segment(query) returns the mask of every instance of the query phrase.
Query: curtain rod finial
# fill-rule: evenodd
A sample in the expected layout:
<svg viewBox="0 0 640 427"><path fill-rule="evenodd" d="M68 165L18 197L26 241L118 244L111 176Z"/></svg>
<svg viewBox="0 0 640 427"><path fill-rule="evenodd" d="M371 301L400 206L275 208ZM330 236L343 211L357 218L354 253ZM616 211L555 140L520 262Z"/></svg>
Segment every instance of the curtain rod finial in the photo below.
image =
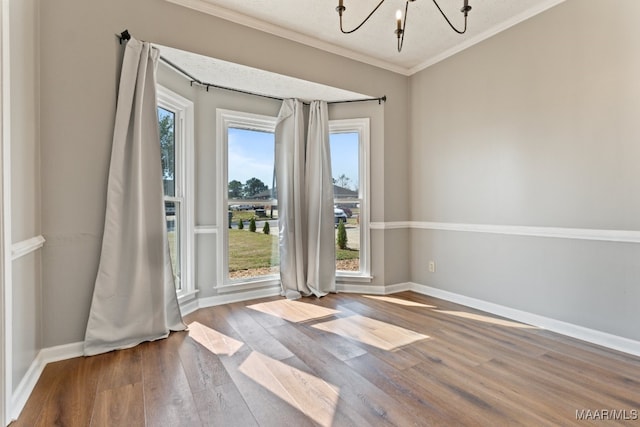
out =
<svg viewBox="0 0 640 427"><path fill-rule="evenodd" d="M124 30L124 31L120 33L119 38L120 36L120 43L121 45L123 41L127 41L131 39L131 36L127 29Z"/></svg>

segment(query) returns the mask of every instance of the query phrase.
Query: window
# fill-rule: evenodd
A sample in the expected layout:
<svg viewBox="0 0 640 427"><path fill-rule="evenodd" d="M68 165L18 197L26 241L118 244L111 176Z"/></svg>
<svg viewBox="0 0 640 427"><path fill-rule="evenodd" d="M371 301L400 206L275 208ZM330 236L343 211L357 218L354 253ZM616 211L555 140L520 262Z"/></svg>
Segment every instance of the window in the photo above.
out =
<svg viewBox="0 0 640 427"><path fill-rule="evenodd" d="M264 116L219 109L217 115L218 182L218 226L218 287L233 286L253 287L279 283L278 213L275 189L275 117ZM360 277L369 278L369 226L368 185L369 119L330 120L330 137L334 186L334 215L336 222L336 239L339 229L339 221L344 219L347 238L346 248L337 250L336 266L338 278L349 279Z"/></svg>
<svg viewBox="0 0 640 427"><path fill-rule="evenodd" d="M274 134L276 118L218 109L217 115L219 174L218 202L221 207L218 223L221 231L218 241L219 265L218 281L222 286L243 284L251 286L275 283L279 280L278 215L274 191L275 177L275 141Z"/></svg>
<svg viewBox="0 0 640 427"><path fill-rule="evenodd" d="M339 245L336 250L336 268L338 277L369 276L369 228L368 185L369 119L332 120L329 125L330 131L331 159L334 188L334 214L336 225L336 241ZM341 246L340 237L341 231L346 238ZM340 222L344 223L344 230L341 230Z"/></svg>
<svg viewBox="0 0 640 427"><path fill-rule="evenodd" d="M170 253L176 288L181 301L190 295L194 294L192 259L193 247L193 199L192 195L193 179L193 103L163 87L158 86L158 116L160 131L160 140L166 220Z"/></svg>

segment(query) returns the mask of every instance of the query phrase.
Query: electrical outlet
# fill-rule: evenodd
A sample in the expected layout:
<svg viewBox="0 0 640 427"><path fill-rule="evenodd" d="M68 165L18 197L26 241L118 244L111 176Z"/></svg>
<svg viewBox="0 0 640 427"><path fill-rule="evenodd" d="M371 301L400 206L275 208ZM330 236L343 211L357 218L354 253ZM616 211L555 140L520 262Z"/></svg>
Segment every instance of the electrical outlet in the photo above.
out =
<svg viewBox="0 0 640 427"><path fill-rule="evenodd" d="M429 272L434 273L435 273L436 269L436 266L435 261L429 261L428 266Z"/></svg>

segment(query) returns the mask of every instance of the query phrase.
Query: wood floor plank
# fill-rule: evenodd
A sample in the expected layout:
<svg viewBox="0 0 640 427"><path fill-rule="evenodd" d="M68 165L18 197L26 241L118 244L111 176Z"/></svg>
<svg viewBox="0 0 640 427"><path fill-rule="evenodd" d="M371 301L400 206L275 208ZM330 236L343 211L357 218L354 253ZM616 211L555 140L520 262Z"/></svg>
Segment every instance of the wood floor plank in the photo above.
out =
<svg viewBox="0 0 640 427"><path fill-rule="evenodd" d="M325 297L289 301L275 297L202 309L184 317L190 331L171 334L168 339L145 343L131 349L48 364L15 426L100 426L105 425L186 426L406 426L585 425L585 421L577 419L577 410L625 411L626 419L604 419L606 425L638 425L638 420L632 418L640 408L640 358L536 328L436 298L408 292L389 295L332 294Z"/></svg>
<svg viewBox="0 0 640 427"><path fill-rule="evenodd" d="M111 426L126 423L132 426L145 426L145 420L143 399L142 368L142 362L140 346L128 349L112 352L102 355L104 366L99 376L97 387L97 394L91 421L91 426Z"/></svg>
<svg viewBox="0 0 640 427"><path fill-rule="evenodd" d="M243 342L252 349L277 360L286 359L294 355L276 340L264 333L265 329L249 314L247 309L240 303L226 305L219 308L225 312L225 318L228 323L237 333Z"/></svg>
<svg viewBox="0 0 640 427"><path fill-rule="evenodd" d="M223 385L232 381L220 360L220 356L230 355L242 348L243 343L229 337L223 338L217 335L217 331L210 329L204 325L192 323L189 328L188 336L184 340L178 349L181 361L192 391L200 391L212 387Z"/></svg>
<svg viewBox="0 0 640 427"><path fill-rule="evenodd" d="M198 407L198 412L204 426L237 426L250 427L259 425L251 412L242 395L234 383L227 383L221 385L212 387L194 392L194 398Z"/></svg>
<svg viewBox="0 0 640 427"><path fill-rule="evenodd" d="M118 387L106 389L102 391L98 392L91 422L91 427L107 427L125 425L133 427L146 426L145 418L144 407L141 403L144 399L142 382L138 382Z"/></svg>
<svg viewBox="0 0 640 427"><path fill-rule="evenodd" d="M310 337L339 360L343 361L360 356L367 353L367 350L353 342L330 332L327 332L317 328L310 327L308 328L302 328L301 331Z"/></svg>
<svg viewBox="0 0 640 427"><path fill-rule="evenodd" d="M278 396L278 393L283 393L282 388L274 382L273 386L269 384L262 385L257 378L251 378L254 371L250 357L257 353L248 347L232 355L221 359L238 389L251 411L258 425L279 427L287 425L306 426L316 425L296 408ZM244 363L249 359L248 366Z"/></svg>
<svg viewBox="0 0 640 427"><path fill-rule="evenodd" d="M83 358L71 359L60 374L60 380L56 382L39 417L34 426L50 426L54 425L77 426L90 426L95 400L98 381L105 361L112 356L107 354Z"/></svg>
<svg viewBox="0 0 640 427"><path fill-rule="evenodd" d="M187 336L187 332L177 332L171 334L168 338L150 343L141 343L143 373L144 403L146 424L150 426L165 426L170 427L183 425L196 427L202 425L194 399L180 359L178 349Z"/></svg>
<svg viewBox="0 0 640 427"><path fill-rule="evenodd" d="M314 345L314 341L291 325L283 325L278 327L270 328L270 332L276 337L319 376L340 389L340 398L358 414L366 420L369 425L409 425L413 422L410 417L400 409L394 400L360 375L355 372L320 346Z"/></svg>
<svg viewBox="0 0 640 427"><path fill-rule="evenodd" d="M450 425L451 419L448 415L448 409L452 403L442 398L443 394L442 389L426 382L418 380L422 383L420 387L401 372L386 364L368 353L359 357L349 360L345 363L384 392L393 397L402 404L406 411L417 421L418 425L439 426ZM455 421L459 425L476 425L478 418L464 413Z"/></svg>
<svg viewBox="0 0 640 427"><path fill-rule="evenodd" d="M499 384L509 388L514 393L513 401L529 408L539 414L543 414L548 420L548 425L575 425L580 424L573 418L576 410L583 407L576 393L568 393L564 390L557 388L554 382L550 381L536 382L531 381L523 370L506 365L497 359L481 366L483 374L490 377Z"/></svg>
<svg viewBox="0 0 640 427"><path fill-rule="evenodd" d="M52 411L49 407L56 400L48 398L59 388L58 384L64 379L65 372L68 372L74 368L68 368L68 365L74 363L71 359L57 362L51 363L46 366L41 375L18 420L14 421L11 425L13 427L28 427L35 426L43 411Z"/></svg>
<svg viewBox="0 0 640 427"><path fill-rule="evenodd" d="M246 426L257 425L255 420L250 410L226 369L220 358L229 356L240 350L243 344L236 340L225 335L226 339L221 338L221 334L214 329L194 321L190 323L188 335L178 349L179 356L197 408L200 419L205 426L229 425L235 424Z"/></svg>
<svg viewBox="0 0 640 427"><path fill-rule="evenodd" d="M119 351L110 352L100 356L104 359L104 366L99 377L97 388L97 392L114 389L133 384L142 383L142 360L140 346Z"/></svg>
<svg viewBox="0 0 640 427"><path fill-rule="evenodd" d="M542 356L543 359L554 365L562 366L562 374L572 379L582 378L581 384L590 385L597 381L599 392L603 393L631 407L640 408L640 396L636 393L640 388L640 382L626 375L624 371L613 370L605 367L568 356L568 355L555 352L549 352Z"/></svg>
<svg viewBox="0 0 640 427"><path fill-rule="evenodd" d="M346 358L338 357L342 360L347 360L351 357L362 355L362 351L371 352L381 359L399 369L405 369L421 362L402 349L402 341L402 336L394 343L393 334L388 339L382 339L358 319L362 317L362 312L352 310L350 305L342 304L339 308L340 315L335 315L336 319L325 319L309 324L310 328L306 328L302 330L305 334L325 340L332 347L328 350L332 353L336 353L333 346L339 345L335 342L340 342L351 347L351 354ZM366 331L372 335L370 343L357 339L356 335ZM331 333L331 326L327 327L322 326L333 322L338 324L337 330L344 331L342 335ZM390 351L369 345L373 342L378 342L381 346L395 349ZM389 320L389 317L377 315L376 318L367 318L380 323L380 319ZM406 333L414 333L414 330L399 331L401 335L407 336ZM384 324L400 328L396 323L383 321ZM311 330L319 330L325 334L319 336ZM427 337L418 337L414 335L415 340L427 339ZM365 331L357 331L358 326L362 326ZM323 338L330 334L333 338ZM350 329L357 330L351 334ZM326 298L319 301L327 301Z"/></svg>

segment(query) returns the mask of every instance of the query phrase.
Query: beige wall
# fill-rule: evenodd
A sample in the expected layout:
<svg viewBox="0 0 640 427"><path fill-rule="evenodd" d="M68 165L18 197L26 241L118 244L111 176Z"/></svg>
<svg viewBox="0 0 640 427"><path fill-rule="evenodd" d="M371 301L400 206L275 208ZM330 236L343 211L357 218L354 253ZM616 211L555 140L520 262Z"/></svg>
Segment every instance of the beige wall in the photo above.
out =
<svg viewBox="0 0 640 427"><path fill-rule="evenodd" d="M640 41L637 30L640 2L633 0L570 0L409 78L410 82L411 141L410 154L411 220L433 222L626 230L640 230L640 128L637 124L640 112ZM412 233L412 281L634 339L640 339L640 314L636 303L640 298L640 245L636 244L440 231L416 230ZM425 272L426 260L437 261L437 274Z"/></svg>
<svg viewBox="0 0 640 427"><path fill-rule="evenodd" d="M395 142L374 154L382 169L375 171L382 180L378 188L372 188L378 201L372 208L374 221L408 219L407 162L407 78L302 45L240 26L158 0L91 2L76 0L61 0L41 3L42 80L41 99L42 184L43 229L47 240L43 258L44 280L44 345L50 346L79 341L83 339L98 261L104 215L107 170L109 162L118 69L122 50L113 34L127 28L137 38L361 93L376 95L386 94L389 100L384 107L384 140ZM375 256L379 273L374 280L376 284L387 284L386 269L397 262L405 263L406 267L391 279L409 279L407 258L399 259L382 246L373 253L386 250L386 255ZM406 242L396 241L401 246L396 253L405 253ZM198 245L208 245L202 240Z"/></svg>
<svg viewBox="0 0 640 427"><path fill-rule="evenodd" d="M39 94L38 61L38 0L10 1L10 47L11 81L10 85L11 121L10 147L11 152L11 239L13 244L22 242L40 235L40 165L38 135L38 98ZM41 332L41 252L37 250L13 261L11 278L12 298L12 388L14 392L42 346Z"/></svg>

